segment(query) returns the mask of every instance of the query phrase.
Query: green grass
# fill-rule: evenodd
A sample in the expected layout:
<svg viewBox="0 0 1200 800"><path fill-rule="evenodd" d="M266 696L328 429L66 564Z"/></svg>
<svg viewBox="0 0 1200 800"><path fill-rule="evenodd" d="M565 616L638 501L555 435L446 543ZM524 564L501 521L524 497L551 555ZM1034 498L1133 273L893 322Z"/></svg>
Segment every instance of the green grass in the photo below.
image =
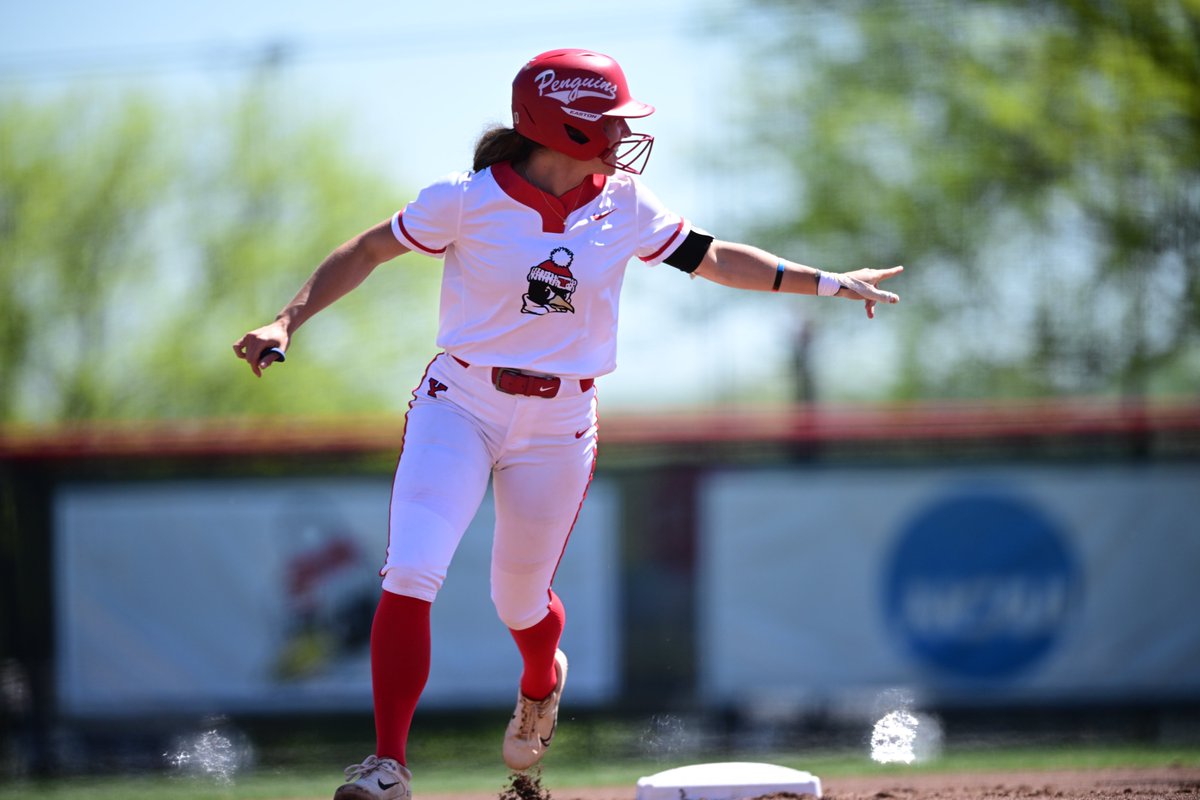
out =
<svg viewBox="0 0 1200 800"><path fill-rule="evenodd" d="M699 756L665 760L586 758L577 742L548 757L542 783L551 792L586 786L625 787L631 797L637 778L687 763L729 760L761 761L805 769L825 779L856 775L1049 769L1093 769L1109 767L1156 767L1174 765L1200 768L1200 746L1184 747L1146 745L1034 747L991 747L952 749L930 763L909 766L874 764L865 753L786 753L727 756ZM335 765L330 769L305 766L263 768L238 775L228 786L208 778L160 775L60 779L44 783L21 781L0 785L0 800L36 799L55 800L316 800L328 800L340 778ZM509 775L496 756L487 763L477 762L478 753L466 752L460 763L430 754L427 766L417 768L416 787L418 795L440 792L501 792Z"/></svg>

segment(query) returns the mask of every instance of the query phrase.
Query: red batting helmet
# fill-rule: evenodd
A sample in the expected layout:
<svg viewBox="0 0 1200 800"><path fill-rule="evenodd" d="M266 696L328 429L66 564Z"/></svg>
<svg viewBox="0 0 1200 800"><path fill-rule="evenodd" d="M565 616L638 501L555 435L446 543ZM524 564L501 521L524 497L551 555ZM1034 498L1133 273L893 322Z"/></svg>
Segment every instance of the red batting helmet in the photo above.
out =
<svg viewBox="0 0 1200 800"><path fill-rule="evenodd" d="M653 143L653 136L633 133L611 146L603 127L605 117L635 118L649 116L655 109L632 98L623 72L617 62L604 54L578 49L561 49L540 54L524 65L513 81L512 106L514 129L525 137L551 149L581 160L589 160L598 157L611 166L637 174L643 171Z"/></svg>

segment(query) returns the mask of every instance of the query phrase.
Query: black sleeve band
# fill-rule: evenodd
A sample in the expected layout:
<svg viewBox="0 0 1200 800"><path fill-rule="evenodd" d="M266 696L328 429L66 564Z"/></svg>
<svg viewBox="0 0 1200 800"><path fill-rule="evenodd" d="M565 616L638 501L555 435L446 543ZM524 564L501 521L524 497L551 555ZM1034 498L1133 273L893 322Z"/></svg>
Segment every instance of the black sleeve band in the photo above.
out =
<svg viewBox="0 0 1200 800"><path fill-rule="evenodd" d="M684 240L674 252L663 261L665 263L689 274L696 270L707 253L710 246L715 238L711 235L692 229Z"/></svg>

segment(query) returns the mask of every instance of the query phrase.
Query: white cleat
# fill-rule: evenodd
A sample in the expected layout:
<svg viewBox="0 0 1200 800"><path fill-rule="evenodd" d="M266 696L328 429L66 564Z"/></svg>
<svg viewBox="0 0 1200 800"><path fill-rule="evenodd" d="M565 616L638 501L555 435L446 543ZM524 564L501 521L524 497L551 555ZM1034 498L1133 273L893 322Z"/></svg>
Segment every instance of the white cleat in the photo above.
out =
<svg viewBox="0 0 1200 800"><path fill-rule="evenodd" d="M335 791L334 800L411 800L411 772L394 759L370 755L361 764L348 766L345 770L346 782Z"/></svg>
<svg viewBox="0 0 1200 800"><path fill-rule="evenodd" d="M522 771L528 769L540 761L551 744L556 728L560 702L567 675L568 662L564 653L558 649L555 656L555 665L557 684L549 696L539 701L531 700L518 691L517 705L506 730L503 746L503 757L506 764L511 770Z"/></svg>

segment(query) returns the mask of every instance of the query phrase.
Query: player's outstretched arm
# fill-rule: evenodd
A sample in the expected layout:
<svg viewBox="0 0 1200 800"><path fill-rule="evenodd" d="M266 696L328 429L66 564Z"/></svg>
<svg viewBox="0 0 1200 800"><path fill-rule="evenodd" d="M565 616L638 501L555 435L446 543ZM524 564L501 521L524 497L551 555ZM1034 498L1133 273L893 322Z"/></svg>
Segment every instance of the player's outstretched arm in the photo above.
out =
<svg viewBox="0 0 1200 800"><path fill-rule="evenodd" d="M247 361L254 374L261 377L262 371L281 357L273 348L286 353L291 337L304 322L360 285L378 265L408 252L407 248L398 242L392 232L389 219L363 232L335 249L316 269L291 301L283 308L272 322L246 333L232 345L236 356Z"/></svg>
<svg viewBox="0 0 1200 800"><path fill-rule="evenodd" d="M714 240L694 274L723 285L741 289L842 297L848 299L864 301L868 317L873 319L875 305L880 302L891 304L899 302L899 295L877 288L880 282L901 273L904 267L898 266L885 269L864 268L842 273L826 272L815 268L781 259L759 248L743 244Z"/></svg>

